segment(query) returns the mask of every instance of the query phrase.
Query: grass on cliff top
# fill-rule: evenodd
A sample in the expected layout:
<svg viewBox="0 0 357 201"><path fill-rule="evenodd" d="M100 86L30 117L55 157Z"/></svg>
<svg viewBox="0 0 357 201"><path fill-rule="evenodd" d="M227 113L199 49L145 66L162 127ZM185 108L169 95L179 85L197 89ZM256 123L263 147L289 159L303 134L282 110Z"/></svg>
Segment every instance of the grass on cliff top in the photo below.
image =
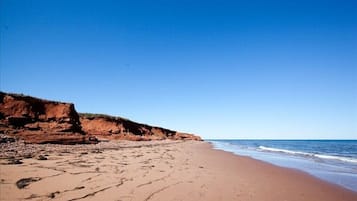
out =
<svg viewBox="0 0 357 201"><path fill-rule="evenodd" d="M11 96L15 99L18 100L23 100L31 103L35 102L39 102L39 101L51 103L58 104L74 104L69 102L64 102L60 101L50 100L42 98L32 96L21 93L16 93L6 92L0 91L0 100L4 100L3 99L6 95Z"/></svg>
<svg viewBox="0 0 357 201"><path fill-rule="evenodd" d="M105 114L87 113L78 113L80 117L86 118L90 119L98 117L99 118L104 118L114 120L122 120L136 124L138 124L142 126L153 128L155 128L167 130L173 132L177 132L172 130L156 126L152 126L150 125L137 122L131 120L126 118L115 116L113 116Z"/></svg>
<svg viewBox="0 0 357 201"><path fill-rule="evenodd" d="M79 113L78 112L79 116L86 118L92 118L99 117L103 118L116 119L121 119L130 121L130 120L125 118L113 116L105 114L88 113L87 113Z"/></svg>

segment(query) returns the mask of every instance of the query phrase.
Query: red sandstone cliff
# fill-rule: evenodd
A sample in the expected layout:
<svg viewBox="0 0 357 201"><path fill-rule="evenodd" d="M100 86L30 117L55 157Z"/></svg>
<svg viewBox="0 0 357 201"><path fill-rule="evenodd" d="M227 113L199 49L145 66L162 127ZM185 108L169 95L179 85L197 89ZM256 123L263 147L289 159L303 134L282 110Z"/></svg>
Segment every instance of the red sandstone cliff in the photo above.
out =
<svg viewBox="0 0 357 201"><path fill-rule="evenodd" d="M83 114L79 115L76 111L73 104L45 100L23 95L6 93L0 92L0 134L6 134L24 140L29 143L59 143L64 144L87 143L93 143L97 142L95 136L100 138L111 139L140 140L161 140L165 139L186 140L201 140L201 138L195 135L180 133L166 129L137 123L120 117L113 117L106 115Z"/></svg>
<svg viewBox="0 0 357 201"><path fill-rule="evenodd" d="M181 133L167 129L158 127L151 126L144 124L137 123L120 117L115 117L106 115L90 114L80 114L80 121L84 132L92 134L100 138L115 139L138 140L161 140L165 139L184 140L201 140L201 138L197 136L190 134Z"/></svg>
<svg viewBox="0 0 357 201"><path fill-rule="evenodd" d="M88 141L81 128L78 114L75 110L74 105L70 103L64 103L40 99L28 96L0 92L0 133L7 134L22 139L30 143L61 143L65 144L86 143Z"/></svg>

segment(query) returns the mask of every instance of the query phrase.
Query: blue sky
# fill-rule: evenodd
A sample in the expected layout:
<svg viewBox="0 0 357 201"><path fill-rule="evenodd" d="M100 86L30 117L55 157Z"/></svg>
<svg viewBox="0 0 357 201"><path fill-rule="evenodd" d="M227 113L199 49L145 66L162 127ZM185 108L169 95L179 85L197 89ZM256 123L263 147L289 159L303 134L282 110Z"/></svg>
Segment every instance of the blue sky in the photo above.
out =
<svg viewBox="0 0 357 201"><path fill-rule="evenodd" d="M0 0L0 21L1 25L0 46L0 90L8 92L22 93L39 97L75 103L76 109L81 112L104 113L126 117L132 120L198 134L205 138L282 138L286 139L357 138L357 3L353 1L211 1L110 1L82 1Z"/></svg>

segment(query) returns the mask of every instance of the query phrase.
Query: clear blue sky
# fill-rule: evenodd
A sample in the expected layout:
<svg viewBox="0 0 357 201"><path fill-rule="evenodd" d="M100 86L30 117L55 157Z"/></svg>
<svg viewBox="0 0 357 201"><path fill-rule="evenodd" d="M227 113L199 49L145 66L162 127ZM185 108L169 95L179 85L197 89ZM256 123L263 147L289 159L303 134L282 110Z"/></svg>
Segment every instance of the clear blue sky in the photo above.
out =
<svg viewBox="0 0 357 201"><path fill-rule="evenodd" d="M290 1L168 1L116 1L100 0L96 1L36 0L0 0L1 31L0 52L0 87L2 91L26 94L43 98L75 103L76 109L81 112L104 113L126 117L132 120L198 134L205 138L348 138L357 139L357 1L326 0Z"/></svg>

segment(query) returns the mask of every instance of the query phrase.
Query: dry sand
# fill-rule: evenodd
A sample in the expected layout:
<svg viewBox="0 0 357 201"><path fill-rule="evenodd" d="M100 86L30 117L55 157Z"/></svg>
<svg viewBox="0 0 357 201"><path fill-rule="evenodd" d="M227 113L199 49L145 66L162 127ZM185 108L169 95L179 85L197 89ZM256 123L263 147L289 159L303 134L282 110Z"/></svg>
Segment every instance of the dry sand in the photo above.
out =
<svg viewBox="0 0 357 201"><path fill-rule="evenodd" d="M292 201L310 200L315 201L344 201L357 201L357 193L342 188L322 181L299 171L278 167L246 157L241 157L225 152L212 149L210 144L205 142L189 141L185 142L177 141L141 142L132 142L123 141L101 143L97 145L76 145L72 146L44 145L29 145L17 144L16 146L2 145L0 157L0 200L106 200L138 200L142 201L153 200L193 200L210 200L214 201L221 200L227 201L231 200ZM17 157L29 157L22 160L22 164L7 164L10 156L12 162L16 162ZM38 160L40 154L41 158L46 160Z"/></svg>

